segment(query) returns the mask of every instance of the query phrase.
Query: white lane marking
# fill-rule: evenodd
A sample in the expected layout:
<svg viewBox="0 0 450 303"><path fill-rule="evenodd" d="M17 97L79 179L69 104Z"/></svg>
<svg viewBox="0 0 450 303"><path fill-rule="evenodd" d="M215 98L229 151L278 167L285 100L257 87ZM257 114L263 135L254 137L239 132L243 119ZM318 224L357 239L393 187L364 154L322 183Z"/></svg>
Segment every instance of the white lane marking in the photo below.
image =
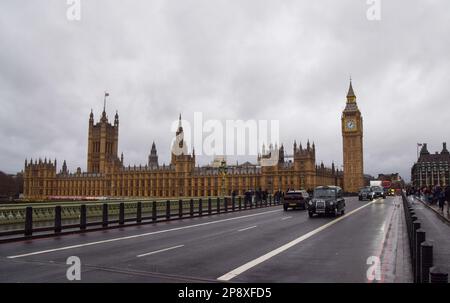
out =
<svg viewBox="0 0 450 303"><path fill-rule="evenodd" d="M362 209L378 201L376 200L369 203L351 211L344 215L310 232L297 238L290 242L255 259L246 263L243 265L217 278L217 280L224 281L228 281L232 279L246 271L254 267L279 254L292 247L316 234L333 225Z"/></svg>
<svg viewBox="0 0 450 303"><path fill-rule="evenodd" d="M246 228L240 229L237 231L240 232L251 229L258 227L255 225L256 226L251 226Z"/></svg>
<svg viewBox="0 0 450 303"><path fill-rule="evenodd" d="M155 251L150 252L138 255L137 256L138 258L150 255L156 254L162 252L171 250L183 247L185 245L178 245L176 246L171 247L163 249L162 249Z"/></svg>
<svg viewBox="0 0 450 303"><path fill-rule="evenodd" d="M280 219L282 220L286 220L292 218L292 216L287 216L289 217L284 217Z"/></svg>
<svg viewBox="0 0 450 303"><path fill-rule="evenodd" d="M11 259L41 254L77 248L101 244L118 241L130 239L147 236L163 233L187 229L214 224L235 220L257 216L263 215L271 213L283 211L280 209L276 209L278 210L273 210L264 212L236 217L207 222L180 227L141 234L110 239L74 245L51 249L22 254L20 255L8 256L7 258Z"/></svg>

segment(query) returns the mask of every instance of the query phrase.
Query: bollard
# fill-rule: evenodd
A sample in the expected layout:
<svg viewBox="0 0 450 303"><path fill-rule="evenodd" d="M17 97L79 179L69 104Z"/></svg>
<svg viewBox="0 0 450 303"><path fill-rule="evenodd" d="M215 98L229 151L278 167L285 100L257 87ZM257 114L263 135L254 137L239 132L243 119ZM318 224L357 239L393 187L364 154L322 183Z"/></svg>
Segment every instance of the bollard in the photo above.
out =
<svg viewBox="0 0 450 303"><path fill-rule="evenodd" d="M104 203L102 207L102 213L103 211L102 218L102 227L106 228L108 225L108 204L106 203Z"/></svg>
<svg viewBox="0 0 450 303"><path fill-rule="evenodd" d="M420 265L421 271L420 269L421 275L421 283L429 283L429 273L430 269L433 265L433 247L430 243L425 241L421 243L421 254L420 252L421 260Z"/></svg>
<svg viewBox="0 0 450 303"><path fill-rule="evenodd" d="M208 199L208 214L211 215L212 211L212 202L210 196Z"/></svg>
<svg viewBox="0 0 450 303"><path fill-rule="evenodd" d="M190 217L193 217L194 215L194 203L193 199L190 199Z"/></svg>
<svg viewBox="0 0 450 303"><path fill-rule="evenodd" d="M413 240L413 222L417 221L418 220L417 216L413 215L412 214L411 219L408 226L408 234L411 248L412 248Z"/></svg>
<svg viewBox="0 0 450 303"><path fill-rule="evenodd" d="M415 253L416 257L415 262L415 270L414 279L415 283L421 283L421 244L425 241L426 235L424 230L420 228L416 230L415 245Z"/></svg>
<svg viewBox="0 0 450 303"><path fill-rule="evenodd" d="M24 232L25 236L30 236L32 235L33 227L33 211L32 207L28 206L25 210L25 227Z"/></svg>
<svg viewBox="0 0 450 303"><path fill-rule="evenodd" d="M414 272L415 273L416 271L416 258L417 260L416 251L416 241L415 236L416 238L416 232L421 226L420 222L417 220L413 222L412 233L412 244L411 246L412 258L413 274L415 278Z"/></svg>
<svg viewBox="0 0 450 303"><path fill-rule="evenodd" d="M124 204L122 201L119 205L119 225L124 225L125 219L125 215Z"/></svg>
<svg viewBox="0 0 450 303"><path fill-rule="evenodd" d="M178 216L181 218L183 215L183 201L180 199L179 198L178 205Z"/></svg>
<svg viewBox="0 0 450 303"><path fill-rule="evenodd" d="M244 209L247 209L247 206L248 200L246 196L244 198Z"/></svg>
<svg viewBox="0 0 450 303"><path fill-rule="evenodd" d="M152 206L152 221L155 222L157 221L157 212L156 201L153 201Z"/></svg>
<svg viewBox="0 0 450 303"><path fill-rule="evenodd" d="M235 199L235 195L233 195L232 198L232 210L234 213L235 209L235 201L236 203Z"/></svg>
<svg viewBox="0 0 450 303"><path fill-rule="evenodd" d="M242 208L242 198L240 195L238 198L238 207L240 211Z"/></svg>
<svg viewBox="0 0 450 303"><path fill-rule="evenodd" d="M61 212L62 211L61 206L56 206L55 209L55 220L54 229L55 233L60 233L62 231L62 227Z"/></svg>
<svg viewBox="0 0 450 303"><path fill-rule="evenodd" d="M170 200L167 200L166 203L166 219L169 220L170 218L171 211L170 208Z"/></svg>
<svg viewBox="0 0 450 303"><path fill-rule="evenodd" d="M269 197L269 206L272 206L272 194L270 194Z"/></svg>
<svg viewBox="0 0 450 303"><path fill-rule="evenodd" d="M448 273L444 272L441 268L435 266L430 268L430 283L448 283Z"/></svg>
<svg viewBox="0 0 450 303"><path fill-rule="evenodd" d="M199 198L199 203L198 201L199 205L199 211L198 209L199 216L202 216L203 209L203 205L202 205L203 203L202 198Z"/></svg>
<svg viewBox="0 0 450 303"><path fill-rule="evenodd" d="M217 200L217 204L216 209L217 213L220 213L220 199L218 196Z"/></svg>
<svg viewBox="0 0 450 303"><path fill-rule="evenodd" d="M228 212L228 197L224 197L224 211L227 212Z"/></svg>
<svg viewBox="0 0 450 303"><path fill-rule="evenodd" d="M412 231L412 223L417 220L418 220L418 218L413 212L410 216L409 225L410 231Z"/></svg>
<svg viewBox="0 0 450 303"><path fill-rule="evenodd" d="M80 205L80 230L85 230L86 228L86 223L87 223L86 219L86 215L87 211L86 206L87 205L84 204Z"/></svg>
<svg viewBox="0 0 450 303"><path fill-rule="evenodd" d="M411 213L413 210L411 207L407 206L403 208L405 208L405 214L407 218L410 218L411 214Z"/></svg>
<svg viewBox="0 0 450 303"><path fill-rule="evenodd" d="M137 223L141 223L142 221L142 204L141 202L137 202L136 217L136 221Z"/></svg>

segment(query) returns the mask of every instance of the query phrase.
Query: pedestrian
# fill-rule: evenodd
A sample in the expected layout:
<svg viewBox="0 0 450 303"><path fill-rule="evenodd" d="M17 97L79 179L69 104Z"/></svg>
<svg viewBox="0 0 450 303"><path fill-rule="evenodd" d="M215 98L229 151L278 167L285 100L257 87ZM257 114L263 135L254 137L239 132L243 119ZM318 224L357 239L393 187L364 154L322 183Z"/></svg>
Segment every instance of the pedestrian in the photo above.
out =
<svg viewBox="0 0 450 303"><path fill-rule="evenodd" d="M445 192L444 191L440 189L440 188L439 186L438 204L439 208L442 213L443 213L445 201L446 200L445 196Z"/></svg>
<svg viewBox="0 0 450 303"><path fill-rule="evenodd" d="M445 190L445 199L447 203L447 215L450 215L450 185L448 185Z"/></svg>
<svg viewBox="0 0 450 303"><path fill-rule="evenodd" d="M433 204L434 191L434 187L430 185L428 189L429 193L429 203L432 204Z"/></svg>
<svg viewBox="0 0 450 303"><path fill-rule="evenodd" d="M249 195L251 195L249 190L248 189L245 193L245 196L244 201L245 205L248 205L251 201L251 196Z"/></svg>

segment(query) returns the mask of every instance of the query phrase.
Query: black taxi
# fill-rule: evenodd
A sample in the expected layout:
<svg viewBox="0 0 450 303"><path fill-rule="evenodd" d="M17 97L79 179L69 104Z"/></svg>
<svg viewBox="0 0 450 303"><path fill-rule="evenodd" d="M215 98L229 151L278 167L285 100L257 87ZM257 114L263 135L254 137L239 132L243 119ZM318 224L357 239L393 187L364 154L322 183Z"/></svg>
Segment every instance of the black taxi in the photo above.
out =
<svg viewBox="0 0 450 303"><path fill-rule="evenodd" d="M309 217L313 217L314 214L321 215L331 215L336 216L340 214L343 215L345 212L345 200L343 196L343 192L341 188L337 186L319 186L314 189L313 197L308 203L308 209Z"/></svg>

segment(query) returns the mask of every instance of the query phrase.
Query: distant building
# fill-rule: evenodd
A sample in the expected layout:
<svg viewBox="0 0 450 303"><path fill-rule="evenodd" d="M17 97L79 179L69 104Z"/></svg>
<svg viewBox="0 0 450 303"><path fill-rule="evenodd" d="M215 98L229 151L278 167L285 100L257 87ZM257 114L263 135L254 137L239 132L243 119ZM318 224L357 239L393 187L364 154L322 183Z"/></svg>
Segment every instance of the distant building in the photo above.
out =
<svg viewBox="0 0 450 303"><path fill-rule="evenodd" d="M375 179L372 175L366 174L364 174L364 186L368 186L370 185L370 181L376 180Z"/></svg>
<svg viewBox="0 0 450 303"><path fill-rule="evenodd" d="M430 154L427 148L427 144L425 142L422 146L418 160L413 166L411 170L411 181L412 185L416 187L431 186L437 185L444 186L448 185L450 180L449 170L450 166L450 154L446 147L446 143L444 141L441 152L435 152L434 154Z"/></svg>
<svg viewBox="0 0 450 303"><path fill-rule="evenodd" d="M226 157L224 156L216 156L212 162L211 161L211 166L217 168L219 168L222 164L223 161L227 162L226 161Z"/></svg>
<svg viewBox="0 0 450 303"><path fill-rule="evenodd" d="M377 180L384 181L399 182L403 180L399 174L400 173L393 173L389 174L378 174Z"/></svg>
<svg viewBox="0 0 450 303"><path fill-rule="evenodd" d="M16 175L10 174L6 174L0 170L0 201L8 201L19 198L19 195L23 193L23 177L22 173L17 173Z"/></svg>

